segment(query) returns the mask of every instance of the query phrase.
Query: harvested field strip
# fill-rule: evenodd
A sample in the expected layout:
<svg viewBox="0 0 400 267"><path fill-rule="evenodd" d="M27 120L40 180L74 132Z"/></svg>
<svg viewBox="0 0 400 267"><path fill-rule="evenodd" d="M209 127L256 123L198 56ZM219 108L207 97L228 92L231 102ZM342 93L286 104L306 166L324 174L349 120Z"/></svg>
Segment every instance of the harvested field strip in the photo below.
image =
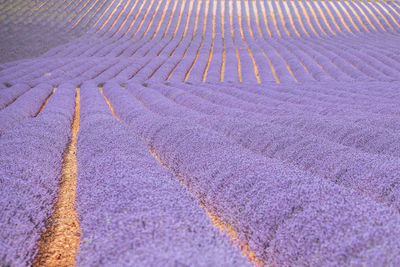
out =
<svg viewBox="0 0 400 267"><path fill-rule="evenodd" d="M67 147L64 155L62 172L57 199L54 205L54 209L53 213L47 222L47 227L46 231L42 233L39 243L39 250L34 261L34 266L71 266L76 264L75 257L79 246L81 231L80 231L78 215L75 209L75 201L77 177L76 145L79 128L80 92L78 87L75 102L75 110L73 122L71 126L71 140Z"/></svg>

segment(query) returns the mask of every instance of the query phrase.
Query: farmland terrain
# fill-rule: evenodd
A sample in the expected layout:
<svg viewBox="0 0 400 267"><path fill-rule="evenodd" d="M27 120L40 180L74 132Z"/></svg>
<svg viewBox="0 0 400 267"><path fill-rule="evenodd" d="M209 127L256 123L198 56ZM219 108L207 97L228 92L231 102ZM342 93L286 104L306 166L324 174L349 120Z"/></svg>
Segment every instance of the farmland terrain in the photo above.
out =
<svg viewBox="0 0 400 267"><path fill-rule="evenodd" d="M400 266L400 1L172 0L70 0L0 1L0 195L0 266L363 266Z"/></svg>

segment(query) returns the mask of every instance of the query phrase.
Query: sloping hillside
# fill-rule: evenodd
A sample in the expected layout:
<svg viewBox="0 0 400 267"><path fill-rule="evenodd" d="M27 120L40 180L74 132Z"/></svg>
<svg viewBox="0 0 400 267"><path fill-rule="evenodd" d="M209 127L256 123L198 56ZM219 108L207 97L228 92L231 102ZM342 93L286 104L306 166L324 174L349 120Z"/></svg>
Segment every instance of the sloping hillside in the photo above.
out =
<svg viewBox="0 0 400 267"><path fill-rule="evenodd" d="M63 0L29 1L0 1L1 43L0 92L0 196L0 266L369 266L400 266L400 2L396 1L172 0Z"/></svg>

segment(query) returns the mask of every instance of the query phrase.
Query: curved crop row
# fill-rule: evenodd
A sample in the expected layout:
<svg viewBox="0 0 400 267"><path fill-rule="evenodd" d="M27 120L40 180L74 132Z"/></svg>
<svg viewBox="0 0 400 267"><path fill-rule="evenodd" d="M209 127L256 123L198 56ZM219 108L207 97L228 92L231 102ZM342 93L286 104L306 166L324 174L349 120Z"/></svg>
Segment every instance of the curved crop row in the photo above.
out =
<svg viewBox="0 0 400 267"><path fill-rule="evenodd" d="M5 134L0 139L0 194L3 196L0 201L0 207L2 211L0 218L0 230L1 234L0 251L0 266L27 266L32 264L33 257L37 252L37 242L45 228L46 221L51 214L54 200L56 196L59 179L61 175L63 153L70 136L70 127L74 113L74 105L75 87L68 84L62 84L58 89L44 110L38 117L26 120Z"/></svg>
<svg viewBox="0 0 400 267"><path fill-rule="evenodd" d="M53 89L50 85L46 84L41 84L30 90L17 99L17 100L10 105L4 109L0 111L0 135L2 135L8 130L15 126L17 123L26 118L34 117L39 111L47 97L50 95Z"/></svg>
<svg viewBox="0 0 400 267"><path fill-rule="evenodd" d="M242 239L249 240L250 248L255 251L256 255L268 264L287 265L312 264L326 264L332 261L342 264L357 264L367 258L377 264L381 264L389 258L396 263L396 243L397 228L399 217L396 213L366 198L356 195L353 191L313 177L272 159L267 160L249 152L219 135L193 124L173 119L161 118L134 102L128 100L115 87L104 92L111 102L118 117L133 126L133 130L142 137L165 165L181 177L195 195L209 207L211 211L236 229ZM358 245L351 258L339 257L354 240ZM350 229L346 226L351 221L355 227ZM320 226L323 222L325 231L321 231ZM381 233L379 237L374 235L377 230ZM368 239L374 242L364 242Z"/></svg>
<svg viewBox="0 0 400 267"><path fill-rule="evenodd" d="M398 152L398 131L395 127L398 123L395 117L391 118L386 116L386 119L380 116L373 117L369 116L350 116L345 118L338 116L322 116L315 114L306 114L303 112L293 110L291 114L288 109L274 108L269 107L273 102L262 102L259 97L242 92L235 95L232 87L223 89L223 85L208 87L204 85L195 89L187 86L178 85L178 87L212 102L229 108L222 113L233 117L237 116L237 107L247 112L252 112L247 116L257 121L269 122L297 129L310 134L322 137L341 144L359 149L366 152L378 154L385 154L395 156L400 156ZM205 101L202 105L206 110L211 108ZM169 88L169 90L180 92L180 89ZM387 124L391 124L393 129L387 128ZM227 94L225 95L217 94L218 91ZM264 117L257 113L265 114ZM365 125L368 125L368 129L365 129ZM230 96L231 94L239 98ZM260 105L261 103L265 103L265 105ZM231 110L231 112L226 111Z"/></svg>
<svg viewBox="0 0 400 267"><path fill-rule="evenodd" d="M197 82L202 81L241 81L250 83L270 81L281 83L336 80L337 81L370 81L374 80L385 81L397 80L400 73L400 59L396 57L398 37L394 34L398 29L399 11L388 3L353 3L340 1L333 3L301 1L287 3L283 1L257 1L253 3L245 1L179 1L175 0L153 1L104 0L106 1L82 1L74 6L65 2L49 2L35 12L53 22L55 14L48 16L46 10L56 10L56 7L64 7L66 12L57 10L56 14L66 14L65 18L75 27L81 23L88 27L93 26L86 35L65 45L50 50L43 56L52 60L38 66L37 60L34 66L27 65L24 61L9 68L18 67L18 72L14 73L6 69L0 72L0 81L12 83L27 83L34 86L48 79L48 73L61 71L62 63L72 57L109 58L110 62L115 57L149 58L160 63L142 65L142 73L131 73L131 77L140 80L165 80ZM95 75L76 77L78 82L95 78L102 84L108 79L101 80ZM366 19L368 24L376 29L366 31L367 27L361 27ZM384 39L388 46L382 47L375 39ZM71 12L77 12L76 20L66 15ZM114 65L107 65L104 69L96 70L97 75ZM117 67L122 71L127 66L123 64ZM61 82L58 78L53 82Z"/></svg>
<svg viewBox="0 0 400 267"><path fill-rule="evenodd" d="M166 116L182 117L226 136L243 146L258 154L271 158L275 158L293 165L303 170L341 185L350 187L365 194L370 197L393 206L399 210L400 204L397 199L398 191L396 179L400 170L398 167L400 164L397 159L363 153L353 148L343 146L333 142L312 135L308 136L302 131L271 123L257 122L250 119L241 119L233 117L219 116L208 116L180 106L166 99L160 94L149 88L140 89L133 85L128 85L127 89L135 95L141 103L153 111ZM392 151L397 151L396 145Z"/></svg>
<svg viewBox="0 0 400 267"><path fill-rule="evenodd" d="M16 84L8 88L3 88L1 89L5 89L0 91L0 110L4 109L6 107L12 103L16 99L21 95L28 91L30 88L28 85L24 84Z"/></svg>
<svg viewBox="0 0 400 267"><path fill-rule="evenodd" d="M156 161L144 143L125 125L114 118L108 108L106 102L93 82L85 82L81 88L81 121L79 133L77 158L79 171L77 190L77 203L82 231L82 235L77 264L84 265L102 264L111 265L172 265L176 264L203 265L216 265L245 266L249 264L225 239L213 226L200 206L188 193L184 186ZM90 151L97 151L95 155Z"/></svg>

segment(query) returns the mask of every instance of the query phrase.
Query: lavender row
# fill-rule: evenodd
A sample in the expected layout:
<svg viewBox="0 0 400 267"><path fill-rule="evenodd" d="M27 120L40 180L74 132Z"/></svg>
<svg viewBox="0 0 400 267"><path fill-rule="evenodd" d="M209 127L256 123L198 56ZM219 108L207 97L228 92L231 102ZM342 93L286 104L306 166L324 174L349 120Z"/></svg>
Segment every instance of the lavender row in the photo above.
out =
<svg viewBox="0 0 400 267"><path fill-rule="evenodd" d="M266 58L257 51L260 49L269 54L270 59L274 67L278 77L282 81L288 81L293 80L293 78L301 80L306 80L311 79L309 74L303 70L299 61L309 60L304 54L299 56L294 60L289 58L293 55L283 48L280 48L277 46L274 47L275 51L271 50L268 43L253 43L248 37L248 28L246 24L242 21L243 26L246 37L249 41L249 45L254 54L254 57L259 68L262 78L266 75L270 76L271 72L267 71L264 75L263 71L269 68ZM112 44L109 48L101 47L105 44L98 44L91 49L86 49L94 43L90 43L84 48L78 49L88 55L93 55L97 53L101 53L102 57L112 51L120 49L121 45L117 44ZM241 69L247 71L253 69L248 67L252 65L249 57L247 51L244 53L240 52L239 59L242 58L241 63L244 64ZM203 71L204 66L199 68L196 65L194 68L194 72L191 77L192 80L199 80ZM323 74L317 74L320 73L324 73L319 70L315 69L315 65L311 63L302 62L302 64L305 64L314 69L312 71L313 73L313 77L322 77ZM236 57L235 54L227 53L228 58L226 59L229 64L226 64L231 67L230 61L234 61ZM342 75L338 71L332 69L332 77L336 79ZM174 67L170 71L177 69L181 69L176 64L180 64L182 60L173 60ZM251 74L247 75L243 74L245 80L248 81L254 80L255 76ZM285 64L288 64L293 72L293 77L289 77L290 75L286 69ZM383 63L385 64L394 63L388 58L379 59L379 63L385 61L390 63ZM74 55L78 55L75 50L80 46L71 46L72 51L71 51ZM348 62L342 60L342 64L337 66L349 67ZM357 76L352 75L358 79L361 77L368 79L366 75L360 74L355 75ZM235 38L237 42L241 43L240 37L238 40L239 33L240 32L236 31ZM374 77L380 79L387 79L380 75L376 76L372 73L368 73ZM394 76L397 74L386 67L381 68L385 68L385 72L392 72ZM157 75L154 77L160 77L160 79L166 79L165 74L161 75ZM175 75L180 75L175 79L180 80L182 75L179 72ZM156 20L159 17L161 9L160 7L158 14L155 17ZM32 79L32 73L24 79ZM209 47L204 45L203 50L207 51ZM182 61L185 64L184 69L187 69L187 65L186 61ZM329 56L329 60L333 60L334 55ZM353 63L357 61L354 56L352 60ZM354 68L347 68L346 73L348 69L349 70L354 71ZM372 59L370 56L369 58L364 60L369 60L370 63ZM335 61L341 61L336 56ZM174 72L171 78L175 80ZM149 47L153 47L153 44L148 44ZM340 52L340 55L349 56ZM204 61L206 57L202 57L200 58ZM184 13L183 11L183 15L186 15L186 8ZM300 44L304 41L299 41L298 44ZM296 52L296 55L299 55L300 52ZM316 78L320 80L326 78ZM275 43L272 40L270 44ZM27 80L18 80L20 82ZM237 27L235 19L234 23ZM178 37L180 32L179 30L178 30ZM375 54L375 58L379 56ZM267 79L271 81L271 77ZM360 56L365 58L365 55ZM226 70L229 72L229 76L231 71ZM119 13L117 11L114 15ZM278 52L277 48L279 48L279 53ZM220 51L219 49L214 51ZM340 74L334 74L338 72ZM168 74L166 78L169 78ZM66 56L65 52L63 55ZM121 15L120 19L123 17ZM183 51L185 49L182 47ZM155 23L151 26L155 25ZM204 65L205 63L201 63ZM243 11L243 5L242 8Z"/></svg>
<svg viewBox="0 0 400 267"><path fill-rule="evenodd" d="M0 72L1 81L8 82L16 80L22 80L23 78L27 79L37 77L37 75L42 75L46 72L52 71L54 67L58 68L61 66L52 60L50 63L48 59L42 59L38 60L32 60L28 63L17 64L19 65L4 70Z"/></svg>
<svg viewBox="0 0 400 267"><path fill-rule="evenodd" d="M113 105L118 116L133 126L133 130L140 135L155 152L163 163L181 177L195 195L209 207L212 212L236 229L242 239L249 241L250 246L259 258L272 265L289 265L326 264L331 261L340 264L360 264L367 262L381 263L389 258L395 262L399 260L395 256L398 250L396 238L399 218L397 213L366 198L356 195L353 191L316 178L274 160L267 160L248 151L219 135L189 122L159 117L143 108L139 103L127 100L122 89L114 88L105 89L105 93ZM367 245L366 239L374 240L373 245ZM350 222L354 227L348 228ZM378 238L376 231L381 233ZM327 230L321 231L321 226ZM350 256L349 249L353 252Z"/></svg>
<svg viewBox="0 0 400 267"><path fill-rule="evenodd" d="M76 58L73 60L62 58L58 58L55 60L61 66L54 70L42 69L36 71L37 75L33 77L34 74L29 74L30 77L23 77L12 80L13 83L25 81L31 86L35 86L42 83L47 83L56 86L66 80L77 85L88 79L93 79L100 83L102 83L110 79L115 78L115 76L131 65L135 60L129 58L125 59L109 58L104 59L95 57L96 58Z"/></svg>
<svg viewBox="0 0 400 267"><path fill-rule="evenodd" d="M0 91L0 110L4 109L6 107L16 100L18 97L30 89L29 85L23 84L16 84L8 88L2 88Z"/></svg>
<svg viewBox="0 0 400 267"><path fill-rule="evenodd" d="M249 88L245 85L235 84L235 87L243 90L232 90L235 95L238 91L248 95L256 95L261 98L274 99L283 103L288 99L292 101L298 99L297 103L302 103L300 96L305 95L309 98L318 100L329 101L333 98L335 104L341 101L347 104L351 109L353 104L360 105L372 104L376 101L379 101L379 106L393 106L399 98L399 94L395 91L398 85L396 82L387 83L371 82L364 82L348 83L337 82L333 83L305 83L282 87L282 86L272 84L258 85L252 85L252 88ZM225 84L219 85L226 91L229 86ZM215 86L211 84L209 86ZM200 86L204 85L198 84ZM296 103L295 101L292 105Z"/></svg>
<svg viewBox="0 0 400 267"><path fill-rule="evenodd" d="M173 265L180 264L201 266L216 265L243 266L250 265L219 231L214 228L197 201L192 198L184 186L168 171L162 167L150 153L140 138L136 136L130 128L113 117L104 99L93 82L86 82L81 89L81 120L77 148L78 170L77 203L82 234L77 261L78 265L112 265L117 266L132 265ZM97 151L95 155L89 151Z"/></svg>
<svg viewBox="0 0 400 267"><path fill-rule="evenodd" d="M301 131L269 123L262 123L247 119L241 119L223 116L207 116L176 104L168 100L156 91L149 88L142 88L132 85L128 85L127 90L137 97L146 107L165 116L182 117L222 134L254 152L270 158L275 158L293 165L303 170L318 176L329 179L334 182L342 185L351 187L379 201L392 206L399 210L398 189L395 182L398 175L400 163L398 159L367 154L345 146L313 136L306 135ZM393 152L399 152L395 145Z"/></svg>
<svg viewBox="0 0 400 267"><path fill-rule="evenodd" d="M349 9L349 2L343 2L343 1L339 4L338 2L334 2L327 4L323 2L314 3L313 8L317 11L316 6L320 6L320 7L330 26L329 30L326 26L327 26L324 22L320 21L324 27L325 31L331 34L330 30L331 28L336 34L343 35L350 35L356 33L363 28L355 18L350 22L347 16L344 15L343 8L348 11L354 11L358 10L357 8ZM289 29L293 36L293 31L291 31L290 22L287 18L287 12L282 12L285 17L285 21L286 25ZM390 25L386 24L384 29L390 31L392 25L393 24L389 22ZM380 10L381 6L374 3L369 6L373 5ZM275 5L282 5L282 1L278 1ZM277 21L280 27L283 23L278 19ZM320 14L316 11L315 11L318 15L321 20ZM372 8L372 12L378 12ZM354 14L357 16L363 16L360 14ZM339 17L337 12L340 12L340 17ZM384 11L381 8L380 12ZM352 24L356 24L357 29L356 27ZM365 13L369 15L368 11ZM354 5L358 5L355 2ZM331 7L335 5L335 8ZM393 15L397 15L391 12ZM387 18L390 19L389 15Z"/></svg>
<svg viewBox="0 0 400 267"><path fill-rule="evenodd" d="M52 72L47 72L44 68L24 76L24 74L17 74L21 77L15 78L10 78L6 76L2 79L4 82L19 83L24 82L34 86L42 82L50 82L53 78L53 72L57 75L60 73L62 79L70 75L64 75L63 67L60 65ZM181 71L171 73L172 74L171 80L182 80L182 73L185 74L191 65L195 57L191 52L184 58L175 57L173 60L174 68ZM208 57L206 52L210 49L209 43L207 46L203 46L200 56L201 61L196 63L190 76L190 82L196 82L201 81L207 62ZM282 61L275 55L270 53L269 58L273 64L274 71L277 73L277 76L280 81L294 81L293 78L304 80L301 76L295 75L290 79L290 74L283 74L286 67L277 61ZM262 74L260 77L270 76L267 81L273 81L271 69L267 62L265 56L258 52L254 54L259 73ZM233 53L227 53L225 59L226 60L225 65L226 67L224 76L226 76L228 81L232 79L228 78L238 72L237 56ZM254 82L256 78L255 78L250 58L246 59L242 58L243 54L242 52L239 57L242 57L241 65L243 64L241 74L244 82ZM217 76L212 79L218 80L220 75L220 69L222 62L219 65L217 62L216 67L211 67L211 71ZM111 67L112 66L106 66L98 71L93 72L93 75L86 79L92 79L96 77L96 72L99 74ZM222 58L221 53L215 53L214 49L213 60L220 59ZM159 80L167 80L170 76L161 75ZM60 64L66 65L64 60L57 60L53 62L60 62ZM186 48L179 46L179 49L186 50ZM122 70L126 67L121 65L120 69ZM246 64L251 67L243 68ZM189 44L185 41L184 46ZM170 68L168 72L169 73L173 70ZM53 86L58 84L52 82ZM244 68L247 72L243 73ZM189 54L191 59L187 58ZM55 81L60 82L56 78ZM262 81L266 79L263 77ZM282 78L286 76L287 78Z"/></svg>
<svg viewBox="0 0 400 267"><path fill-rule="evenodd" d="M385 154L395 156L400 156L398 147L399 137L396 120L388 118L383 119L379 117L373 118L352 116L345 118L337 117L327 117L308 114L308 115L288 109L268 108L264 106L253 103L261 99L248 94L242 93L235 95L241 98L236 99L228 94L225 96L216 92L233 93L232 87L221 91L222 86L211 86L210 89L203 85L202 88L177 85L180 88L200 97L197 102L200 102L203 108L198 110L203 112L212 110L213 104L204 102L204 99L227 108L219 108L217 113L211 113L214 115L222 115L237 116L238 113L235 107L251 113L246 116L259 121L267 121L300 130L309 134L316 135L341 144L359 149L366 152L377 154ZM165 85L161 92L175 101L181 104L185 105L185 103L175 99L168 91L183 94L183 90L170 88L166 92ZM255 101L251 103L239 99L245 99L246 99ZM390 123L395 130L388 129ZM265 115L255 114L253 112L266 114ZM364 126L368 126L367 130ZM156 86L154 88L161 88ZM193 108L193 106L188 107Z"/></svg>
<svg viewBox="0 0 400 267"><path fill-rule="evenodd" d="M367 11L362 16L359 12L365 7L354 3L342 2L343 6L333 5L337 8L333 9L332 6L322 5L321 8L323 14L327 19L326 23L322 18L322 16L318 11L319 3L311 3L303 2L300 7L298 3L291 3L287 5L288 9L284 8L282 1L266 5L268 12L272 6L274 12L281 10L282 16L275 15L273 23L270 12L267 13L268 23L275 37L278 31L285 38L289 35L295 38L294 27L300 31L299 21L293 9L295 6L297 11L303 11L303 4L308 15L311 19L312 27L318 31L321 36L327 34L332 36L331 29L334 29L334 34L341 36L352 34L356 32L356 28L363 28L359 20L354 19L351 24L347 16L339 17L337 12L343 13L342 9L352 14L356 11L355 17L360 16L365 22L364 15L370 20L366 24L374 31L381 31L373 19ZM82 27L89 25L94 25L92 32L100 30L101 35L109 37L117 33L121 35L118 30L124 29L126 35L127 27L131 24L131 19L126 19L127 15L137 12L140 5L132 2L126 1L117 6L115 2L107 1L101 4L96 2L90 1L75 4L64 2L57 5L57 1L53 1L36 12L34 18L37 20L45 15L47 9L53 9L68 20L71 26L77 24ZM384 15L384 23L387 30L393 26L397 29L390 16ZM139 19L146 13L154 12L156 4L152 4L150 12L148 12L149 2L146 2L141 11L142 15ZM384 9L379 5L368 3L384 13L388 10L391 16L398 16L391 9ZM307 33L314 33L309 27L308 23L303 23L307 27ZM294 26L289 19L288 11L289 9L294 22ZM50 15L47 21L51 22L56 18ZM339 24L338 28L333 27L332 21ZM72 12L77 14L76 18L71 17ZM130 11L134 4L135 6L135 12ZM132 27L129 32L130 33L136 29L136 27ZM252 5L249 5L251 12L254 12ZM304 19L305 15L303 12L299 15ZM260 10L261 6L257 3L257 9ZM317 14L316 21L312 14ZM160 9L166 4L163 2ZM371 20L373 25L368 25ZM377 12L373 8L372 13ZM228 9L228 3L225 8ZM354 23L359 26L353 26ZM92 19L96 16L96 20ZM104 28L100 29L104 24ZM265 21L261 20L262 24Z"/></svg>
<svg viewBox="0 0 400 267"><path fill-rule="evenodd" d="M208 90L210 93L205 94L204 89L199 91L191 91L198 95L200 94L203 99L196 97L191 102L196 103L200 110L204 110L208 115L214 108L215 104L231 107L239 107L245 111L238 113L238 110L231 111L230 114L244 114L250 112L259 112L271 115L279 115L300 114L304 115L304 111L308 111L306 107L302 112L300 109L296 111L295 106L290 107L290 109L281 107L278 108L270 105L274 103L276 107L280 102L268 100L269 101L264 101L262 97L253 94L235 90L231 90L231 88L223 88L225 87L220 85L218 86L213 86L213 91ZM351 112L349 117L350 121L357 121L359 125L367 123L370 126L376 127L377 126L384 128L388 128L396 130L398 129L398 124L395 117L381 116L367 117L362 113L358 113ZM267 117L254 114L250 114L253 118L257 118L264 121ZM249 105L245 103L248 102L262 104L267 106L253 105L255 104ZM218 113L215 115L226 114L227 111L219 111L223 113ZM217 90L222 92L225 94L216 94ZM193 98L195 96L189 96L186 94L185 98L189 97ZM235 98L227 97L230 95L235 96ZM315 117L315 114L310 113L309 115ZM221 110L222 107L217 107L217 109ZM213 103L207 103L207 101L211 101ZM240 102L240 106L236 105ZM169 90L173 90L171 87ZM241 99L236 99L236 97Z"/></svg>
<svg viewBox="0 0 400 267"><path fill-rule="evenodd" d="M268 121L277 124L301 130L306 133L325 138L347 146L353 147L369 153L384 154L399 156L398 151L398 133L384 129L387 123L393 125L394 121L389 119L383 122L380 118L372 119L352 117L346 119L340 118L326 118L315 116L304 115L293 113L292 117L288 116L289 110L270 110L266 108L251 109L252 105L248 106L247 112L238 112L238 110L229 108L217 107L213 104L206 102L200 98L188 95L178 89L164 86L154 86L162 93L179 104L201 112L205 114L218 116L223 115L235 117L250 118L260 121ZM262 116L252 113L250 113L255 111L259 112L262 111L269 116ZM225 104L229 98L219 98ZM214 93L213 98L214 102L218 99ZM198 93L205 90L197 90ZM366 130L365 125L369 126ZM351 136L348 132L352 132Z"/></svg>
<svg viewBox="0 0 400 267"><path fill-rule="evenodd" d="M41 234L45 229L45 223L51 214L62 169L62 157L70 136L70 127L74 113L74 105L75 87L68 84L62 84L59 88L46 107L38 117L26 120L2 136L0 142L0 193L3 196L0 201L1 214L0 219L0 266L30 266L37 251L37 243Z"/></svg>
<svg viewBox="0 0 400 267"><path fill-rule="evenodd" d="M363 114L376 114L393 116L398 114L399 109L395 101L384 101L387 103L376 103L376 97L365 97L362 99L358 97L354 99L346 98L345 99L332 96L326 97L324 96L320 97L318 92L309 93L305 90L300 90L304 87L312 87L313 85L302 84L296 85L286 86L282 88L271 86L270 87L255 85L250 88L245 86L236 86L239 88L246 88L247 91L261 95L267 98L271 98L289 104L293 104L316 113L331 113L335 110L343 112ZM353 86L358 85L353 83Z"/></svg>
<svg viewBox="0 0 400 267"><path fill-rule="evenodd" d="M45 100L51 93L53 89L50 85L46 84L41 84L30 90L17 99L17 100L10 105L4 109L0 111L0 135L2 135L17 124L24 119L32 117L36 115L39 111Z"/></svg>
<svg viewBox="0 0 400 267"><path fill-rule="evenodd" d="M397 117L398 109L393 104L387 105L390 107L386 109L386 105L378 106L371 112L365 111L361 109L354 109L350 106L346 108L340 107L332 104L328 106L306 105L302 104L302 99L285 95L280 92L273 92L257 85L249 86L237 84L235 87L241 90L230 90L231 87L221 86L213 86L214 91L220 91L225 94L232 95L239 99L235 102L243 102L243 100L255 103L266 105L273 109L278 106L290 111L294 111L299 114L308 114L312 116L319 115L331 117L341 116L345 115L349 118L357 118L368 121L375 125L380 125L385 128L398 129L399 122ZM233 98L223 99L223 94L217 99L208 96L207 100L213 102L219 101L219 103L229 103L228 105L236 106L230 100ZM287 99L290 102L286 102Z"/></svg>

